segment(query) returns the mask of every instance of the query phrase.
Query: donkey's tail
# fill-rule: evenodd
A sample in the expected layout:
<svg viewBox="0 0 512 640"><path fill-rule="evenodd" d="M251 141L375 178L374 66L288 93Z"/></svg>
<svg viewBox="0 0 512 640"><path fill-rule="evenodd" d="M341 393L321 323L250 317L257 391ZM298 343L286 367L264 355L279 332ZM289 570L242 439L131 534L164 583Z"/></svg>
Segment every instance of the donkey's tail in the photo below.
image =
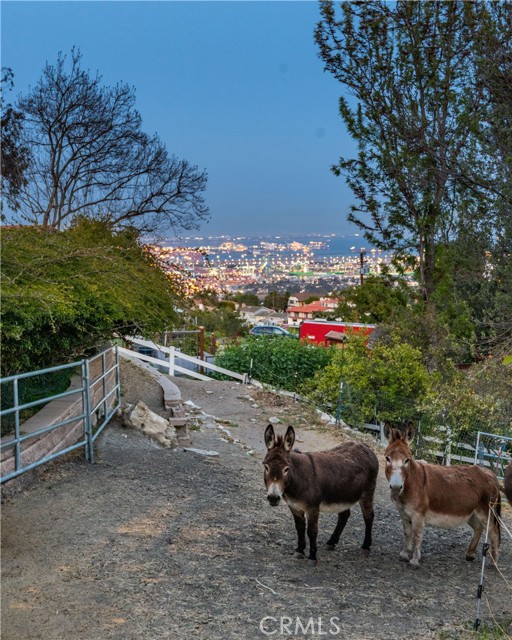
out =
<svg viewBox="0 0 512 640"><path fill-rule="evenodd" d="M491 503L491 506L493 514L494 523L496 527L498 535L498 544L501 545L501 527L500 523L501 517L501 492L498 492L497 496L494 502Z"/></svg>

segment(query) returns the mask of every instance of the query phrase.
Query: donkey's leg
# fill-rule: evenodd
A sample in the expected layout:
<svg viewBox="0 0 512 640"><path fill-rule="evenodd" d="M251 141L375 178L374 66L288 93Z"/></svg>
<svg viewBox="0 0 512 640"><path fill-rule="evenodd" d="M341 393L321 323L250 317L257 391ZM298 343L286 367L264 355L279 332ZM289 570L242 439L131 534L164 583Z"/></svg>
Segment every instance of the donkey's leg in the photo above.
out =
<svg viewBox="0 0 512 640"><path fill-rule="evenodd" d="M491 513L490 521L489 534L490 541L491 547L491 553L494 563L497 563L499 555L500 537L500 533L499 524L496 519L493 513Z"/></svg>
<svg viewBox="0 0 512 640"><path fill-rule="evenodd" d="M359 502L365 524L365 535L362 547L363 553L365 556L369 555L370 549L372 542L372 530L374 518L373 497L374 489L362 495Z"/></svg>
<svg viewBox="0 0 512 640"><path fill-rule="evenodd" d="M411 566L415 568L419 568L419 562L421 558L421 547L425 522L423 515L418 514L412 516L411 520L412 528L412 532L413 552L412 557L410 561Z"/></svg>
<svg viewBox="0 0 512 640"><path fill-rule="evenodd" d="M297 534L298 540L297 547L295 551L295 556L299 558L305 558L304 554L306 546L306 524L304 512L299 512L291 511L294 518Z"/></svg>
<svg viewBox="0 0 512 640"><path fill-rule="evenodd" d="M466 560L473 561L475 557L476 550L484 528L483 519L479 517L474 511L470 517L468 521L469 526L473 529L473 536L466 552ZM485 518L486 523L487 518Z"/></svg>
<svg viewBox="0 0 512 640"><path fill-rule="evenodd" d="M319 509L307 511L307 532L309 540L310 550L309 556L308 560L316 564L317 560L317 543L318 527Z"/></svg>
<svg viewBox="0 0 512 640"><path fill-rule="evenodd" d="M402 523L403 527L404 538L404 542L402 550L400 553L400 559L406 562L408 562L411 556L413 549L412 524L411 519L405 514L401 514Z"/></svg>
<svg viewBox="0 0 512 640"><path fill-rule="evenodd" d="M350 516L350 509L346 510L338 514L338 518L336 526L330 538L326 543L328 548L332 550L336 545L339 541L341 535L348 520Z"/></svg>

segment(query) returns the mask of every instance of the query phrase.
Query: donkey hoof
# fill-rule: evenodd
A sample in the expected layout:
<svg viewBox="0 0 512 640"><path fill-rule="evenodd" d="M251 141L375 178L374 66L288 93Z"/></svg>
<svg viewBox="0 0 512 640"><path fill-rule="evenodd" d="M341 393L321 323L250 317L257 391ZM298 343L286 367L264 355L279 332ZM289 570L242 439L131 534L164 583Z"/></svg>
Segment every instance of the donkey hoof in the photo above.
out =
<svg viewBox="0 0 512 640"><path fill-rule="evenodd" d="M361 555L364 557L369 557L370 553L370 549L362 548L361 551Z"/></svg>
<svg viewBox="0 0 512 640"><path fill-rule="evenodd" d="M311 566L317 566L317 559L309 558L308 560L308 564Z"/></svg>
<svg viewBox="0 0 512 640"><path fill-rule="evenodd" d="M334 550L336 546L337 545L329 542L326 543L326 548L329 550Z"/></svg>
<svg viewBox="0 0 512 640"><path fill-rule="evenodd" d="M409 556L407 553L401 552L399 558L401 561L405 562L409 562Z"/></svg>
<svg viewBox="0 0 512 640"><path fill-rule="evenodd" d="M415 560L410 560L409 564L410 564L411 567L415 569L419 569L419 561Z"/></svg>
<svg viewBox="0 0 512 640"><path fill-rule="evenodd" d="M299 559L303 559L305 558L305 554L304 553L299 551L295 551L294 553L294 557Z"/></svg>
<svg viewBox="0 0 512 640"><path fill-rule="evenodd" d="M475 556L467 555L465 557L468 562L473 562L475 558Z"/></svg>

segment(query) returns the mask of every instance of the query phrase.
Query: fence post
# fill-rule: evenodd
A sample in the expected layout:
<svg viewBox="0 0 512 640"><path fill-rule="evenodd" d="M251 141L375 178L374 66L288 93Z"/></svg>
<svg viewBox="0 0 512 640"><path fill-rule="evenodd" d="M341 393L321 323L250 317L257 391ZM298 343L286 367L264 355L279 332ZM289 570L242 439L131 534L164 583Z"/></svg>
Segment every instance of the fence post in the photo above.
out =
<svg viewBox="0 0 512 640"><path fill-rule="evenodd" d="M446 429L447 438L446 442L445 455L445 466L450 466L451 464L452 441L452 430L450 426L447 426Z"/></svg>
<svg viewBox="0 0 512 640"><path fill-rule="evenodd" d="M169 376L175 376L175 347L171 345L169 348Z"/></svg>
<svg viewBox="0 0 512 640"><path fill-rule="evenodd" d="M475 456L474 463L475 465L479 464L479 460L480 440L480 436L481 432L479 430L477 436L477 441L475 449Z"/></svg>
<svg viewBox="0 0 512 640"><path fill-rule="evenodd" d="M118 346L116 343L115 348L115 361L116 365L115 374L116 387L117 405L120 410L121 405L120 372L120 368L119 355Z"/></svg>
<svg viewBox="0 0 512 640"><path fill-rule="evenodd" d="M86 440L85 451L85 455L86 461L93 465L94 461L94 455L92 433L91 422L90 391L91 393L90 384L89 360L85 359L82 366L83 372L84 400L83 399L84 409L84 435Z"/></svg>
<svg viewBox="0 0 512 640"><path fill-rule="evenodd" d="M19 441L20 435L20 419L19 412L17 409L15 412L15 470L18 471L21 467L21 446ZM14 407L19 407L18 378L13 379L13 393Z"/></svg>
<svg viewBox="0 0 512 640"><path fill-rule="evenodd" d="M199 356L200 360L204 361L205 358L204 353L204 332L205 330L204 326L199 326ZM199 373L204 374L204 369L203 367L199 367Z"/></svg>
<svg viewBox="0 0 512 640"><path fill-rule="evenodd" d="M107 383L106 374L107 368L106 355L106 351L103 351L101 355L102 365L102 371L101 373L103 377L102 379L103 397L104 400L103 405L103 419L108 415L107 396Z"/></svg>
<svg viewBox="0 0 512 640"><path fill-rule="evenodd" d="M378 420L378 422L380 429L380 443L383 445L387 445L388 443L387 439L384 433L384 422L380 420Z"/></svg>
<svg viewBox="0 0 512 640"><path fill-rule="evenodd" d="M342 399L343 389L344 383L341 379L340 384L339 391L336 410L335 420L336 426L341 426Z"/></svg>

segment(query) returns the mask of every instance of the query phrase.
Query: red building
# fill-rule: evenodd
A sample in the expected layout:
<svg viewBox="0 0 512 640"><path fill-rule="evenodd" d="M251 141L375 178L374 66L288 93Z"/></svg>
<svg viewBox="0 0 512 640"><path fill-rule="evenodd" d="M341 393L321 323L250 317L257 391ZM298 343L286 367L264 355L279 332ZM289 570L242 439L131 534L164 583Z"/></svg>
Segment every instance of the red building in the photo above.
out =
<svg viewBox="0 0 512 640"><path fill-rule="evenodd" d="M316 320L304 320L300 326L299 335L300 339L308 340L313 343L326 345L343 343L344 339L344 334L352 332L368 335L375 331L376 325L371 324L353 323L332 321Z"/></svg>

